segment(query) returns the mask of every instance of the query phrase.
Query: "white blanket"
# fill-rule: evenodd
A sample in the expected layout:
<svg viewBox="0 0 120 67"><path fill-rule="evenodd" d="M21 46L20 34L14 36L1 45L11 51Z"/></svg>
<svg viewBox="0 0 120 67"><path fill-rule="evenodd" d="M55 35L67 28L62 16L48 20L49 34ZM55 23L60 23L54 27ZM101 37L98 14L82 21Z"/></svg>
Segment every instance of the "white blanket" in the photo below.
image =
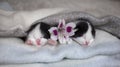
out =
<svg viewBox="0 0 120 67"><path fill-rule="evenodd" d="M16 38L0 38L0 64L17 63L27 63L44 62L51 62L47 64L43 63L37 64L37 65L45 67L51 66L56 67L56 66L61 67L67 67L65 66L71 67L75 66L75 67L79 66L86 67L91 66L89 67L97 66L101 67L105 66L109 67L111 66L115 67L116 66L120 66L120 40L113 36L108 33L107 33L103 31L97 30L96 37L94 43L91 44L91 46L85 47L83 47L79 45L76 43L64 45L61 44L61 45L55 47L51 46L47 46L49 45L40 48L32 47L25 44L20 39ZM64 58L68 58L69 60L60 61L64 59ZM54 63L50 63L52 62L56 62ZM29 65L27 66L29 67ZM73 60L70 60L71 59Z"/></svg>

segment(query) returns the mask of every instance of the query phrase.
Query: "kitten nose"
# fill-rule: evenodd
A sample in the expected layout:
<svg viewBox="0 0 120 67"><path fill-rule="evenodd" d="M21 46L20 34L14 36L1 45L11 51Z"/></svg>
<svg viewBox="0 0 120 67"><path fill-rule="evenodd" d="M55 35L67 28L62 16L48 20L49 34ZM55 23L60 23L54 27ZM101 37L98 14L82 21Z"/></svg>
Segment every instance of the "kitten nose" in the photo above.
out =
<svg viewBox="0 0 120 67"><path fill-rule="evenodd" d="M36 39L37 46L38 45L42 44L40 43L41 41L41 39Z"/></svg>
<svg viewBox="0 0 120 67"><path fill-rule="evenodd" d="M85 45L88 45L90 42L89 41L85 41Z"/></svg>

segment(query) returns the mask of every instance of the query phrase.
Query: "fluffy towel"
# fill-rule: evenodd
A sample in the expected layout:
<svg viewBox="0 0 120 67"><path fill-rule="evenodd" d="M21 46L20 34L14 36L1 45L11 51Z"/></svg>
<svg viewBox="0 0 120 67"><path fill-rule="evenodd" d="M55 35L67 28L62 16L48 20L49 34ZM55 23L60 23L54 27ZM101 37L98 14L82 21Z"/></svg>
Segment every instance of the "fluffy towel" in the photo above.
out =
<svg viewBox="0 0 120 67"><path fill-rule="evenodd" d="M25 44L20 39L16 38L0 38L0 62L1 64L14 63L26 63L43 62L54 62L59 61L65 58L74 59L78 59L82 61L80 62L84 62L84 60L95 59L95 57L100 57L95 60L100 59L108 61L108 59L112 61L110 63L114 64L114 61L118 61L120 62L120 57L119 55L120 51L119 47L120 49L120 40L113 36L108 33L105 32L100 30L97 30L96 38L92 45L91 46L85 47L83 47L79 45L76 43L68 44L66 45L62 44L55 47L46 45L46 46L39 48L32 47ZM106 63L102 63L102 64L106 64L107 62ZM115 59L118 58L119 58L119 59Z"/></svg>

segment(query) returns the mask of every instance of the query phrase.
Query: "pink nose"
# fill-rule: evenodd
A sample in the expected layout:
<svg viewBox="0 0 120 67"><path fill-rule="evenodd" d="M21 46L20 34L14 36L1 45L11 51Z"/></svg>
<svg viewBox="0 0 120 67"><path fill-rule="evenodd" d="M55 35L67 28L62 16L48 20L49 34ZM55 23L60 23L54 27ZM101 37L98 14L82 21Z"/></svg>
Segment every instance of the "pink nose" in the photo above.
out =
<svg viewBox="0 0 120 67"><path fill-rule="evenodd" d="M88 45L89 43L89 41L85 41L85 45Z"/></svg>
<svg viewBox="0 0 120 67"><path fill-rule="evenodd" d="M36 40L37 45L40 45L41 43L40 44L41 40L39 39Z"/></svg>

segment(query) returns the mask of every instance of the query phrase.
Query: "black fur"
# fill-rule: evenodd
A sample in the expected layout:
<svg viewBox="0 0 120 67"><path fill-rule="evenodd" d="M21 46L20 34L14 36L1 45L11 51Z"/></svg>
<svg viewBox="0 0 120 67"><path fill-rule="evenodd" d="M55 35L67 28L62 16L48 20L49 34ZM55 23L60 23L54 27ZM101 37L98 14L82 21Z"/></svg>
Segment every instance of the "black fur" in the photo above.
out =
<svg viewBox="0 0 120 67"><path fill-rule="evenodd" d="M95 29L94 27L90 21L86 19L82 19L81 17L80 19L74 20L79 22L77 22L75 29L77 29L77 31L75 32L75 35L72 36L72 38L81 37L83 34L85 34L87 31L88 30L88 23L91 25L92 28L92 31L91 32L94 38L95 37L95 34L96 32L95 32ZM58 24L54 24L54 25L49 25L50 24L44 23L44 22L38 22L38 23L33 24L29 29L28 31L26 31L27 34L29 34L31 31L34 30L37 25L40 24L40 29L42 34L44 35L44 38L49 39L50 38L50 34L48 30L52 27L57 27L58 26ZM23 39L25 41L27 37L28 36L20 38ZM87 22L89 22L87 23ZM74 21L73 21L74 22Z"/></svg>
<svg viewBox="0 0 120 67"><path fill-rule="evenodd" d="M78 22L75 28L76 29L78 30L74 33L76 34L71 37L76 37L74 38L79 37L83 36L83 34L87 32L88 28L88 24L84 22Z"/></svg>
<svg viewBox="0 0 120 67"><path fill-rule="evenodd" d="M51 25L48 24L43 22L39 22L37 23L32 25L28 31L27 32L28 35L32 30L34 30L37 25L40 24L40 28L39 28L41 32L44 36L43 37L47 39L51 38L50 37L50 34L48 30L49 28L50 30Z"/></svg>
<svg viewBox="0 0 120 67"><path fill-rule="evenodd" d="M44 38L49 39L50 38L50 34L48 30L49 30L51 26L48 24L41 22L40 23L40 29L42 33L43 35L44 33Z"/></svg>
<svg viewBox="0 0 120 67"><path fill-rule="evenodd" d="M96 33L95 28L92 24L91 22L90 24L92 28L92 34L95 39Z"/></svg>
<svg viewBox="0 0 120 67"><path fill-rule="evenodd" d="M41 23L35 23L34 25L33 23L27 31L26 30L27 36L21 37L19 38L22 39L23 41L27 41L26 40L30 32L35 29L35 27L39 24Z"/></svg>
<svg viewBox="0 0 120 67"><path fill-rule="evenodd" d="M88 29L88 23L91 25L92 29L91 34L92 32L93 37L95 37L95 32L96 34L94 26L92 24L89 20L81 18L76 20L78 21L75 28L76 29L78 30L74 33L76 34L71 37L75 37L74 38L83 36L83 33L84 35L87 31Z"/></svg>
<svg viewBox="0 0 120 67"><path fill-rule="evenodd" d="M23 37L19 37L24 41L26 41L27 37L32 30L34 30L36 26L40 24L40 28L38 29L40 29L42 34L44 34L44 38L45 38L49 39L50 37L49 31L48 30L51 26L43 22L39 22L37 23L36 23L30 26L30 28L26 31L27 35L27 36Z"/></svg>
<svg viewBox="0 0 120 67"><path fill-rule="evenodd" d="M34 25L33 23L27 31L26 30L27 36L21 37L19 38L22 39L24 41L26 41L28 35L31 31L35 29L35 27L40 23L35 23Z"/></svg>
<svg viewBox="0 0 120 67"><path fill-rule="evenodd" d="M25 32L28 34L33 30L34 30L37 25L41 23L42 22L37 22L39 23L32 24L28 30Z"/></svg>

